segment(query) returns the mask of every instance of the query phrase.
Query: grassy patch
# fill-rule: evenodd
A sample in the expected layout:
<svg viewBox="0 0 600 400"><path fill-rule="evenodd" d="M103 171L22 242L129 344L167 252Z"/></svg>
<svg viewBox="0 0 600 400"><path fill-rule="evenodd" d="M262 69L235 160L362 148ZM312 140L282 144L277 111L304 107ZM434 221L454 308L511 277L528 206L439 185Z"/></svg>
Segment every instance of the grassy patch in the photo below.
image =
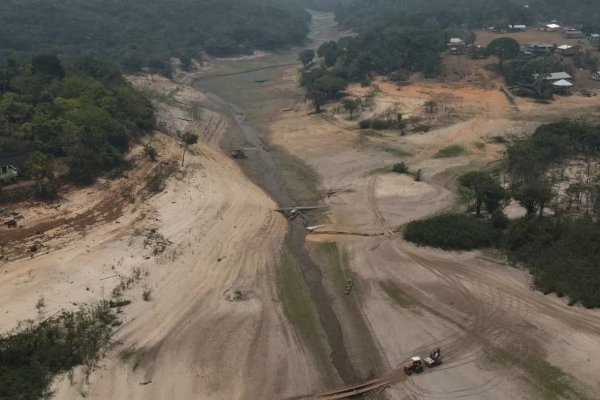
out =
<svg viewBox="0 0 600 400"><path fill-rule="evenodd" d="M351 271L349 254L334 242L317 244L311 250L311 257L320 265L326 290L329 294L341 326L345 333L346 344L351 350L360 345L360 358L368 365L381 365L377 344L373 340L370 330L361 311L361 282L360 277Z"/></svg>
<svg viewBox="0 0 600 400"><path fill-rule="evenodd" d="M316 248L316 255L324 273L327 277L333 283L336 290L336 294L342 301L347 302L352 298L346 294L346 286L349 279L352 280L352 288L349 294L353 293L355 289L352 275L347 268L347 256L345 252L340 252L336 242L334 242L319 244Z"/></svg>
<svg viewBox="0 0 600 400"><path fill-rule="evenodd" d="M277 278L277 282L279 297L282 302L284 311L288 319L292 324L304 343L310 351L318 365L320 371L331 371L331 365L328 356L330 351L321 333L321 326L317 310L310 296L308 288L304 282L298 262L288 249L284 248L281 255L279 273Z"/></svg>
<svg viewBox="0 0 600 400"><path fill-rule="evenodd" d="M47 396L49 386L55 376L68 371L77 366L84 366L86 375L91 372L110 343L113 327L119 324L109 302L103 302L98 305L81 309L75 312L66 312L37 324L32 321L28 321L14 332L0 337L0 399L35 399Z"/></svg>
<svg viewBox="0 0 600 400"><path fill-rule="evenodd" d="M435 154L434 158L449 158L462 156L468 154L468 153L465 148L459 145L452 145L442 149Z"/></svg>
<svg viewBox="0 0 600 400"><path fill-rule="evenodd" d="M368 130L361 130L360 134L358 135L362 138L368 138L372 137L379 138L383 138L385 135L383 133L370 129L366 129Z"/></svg>
<svg viewBox="0 0 600 400"><path fill-rule="evenodd" d="M399 157L406 157L411 155L411 154L401 149L394 147L386 145L382 145L378 147L378 149L389 154Z"/></svg>
<svg viewBox="0 0 600 400"><path fill-rule="evenodd" d="M583 400L587 399L574 385L575 378L557 367L540 358L528 357L522 358L514 355L503 349L495 348L486 352L487 357L492 363L503 366L517 367L521 370L523 379L533 387L539 390L544 399L553 400L559 399L572 400Z"/></svg>
<svg viewBox="0 0 600 400"><path fill-rule="evenodd" d="M297 157L288 153L282 151L278 151L272 153L278 166L278 173L280 181L285 185L294 200L298 202L315 201L321 197L319 190L320 178L310 167Z"/></svg>

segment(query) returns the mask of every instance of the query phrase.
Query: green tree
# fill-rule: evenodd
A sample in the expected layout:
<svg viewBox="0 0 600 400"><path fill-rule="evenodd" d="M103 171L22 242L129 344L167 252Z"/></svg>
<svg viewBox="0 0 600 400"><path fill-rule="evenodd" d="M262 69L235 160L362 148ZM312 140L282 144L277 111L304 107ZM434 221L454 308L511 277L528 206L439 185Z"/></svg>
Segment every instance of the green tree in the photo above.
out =
<svg viewBox="0 0 600 400"><path fill-rule="evenodd" d="M299 54L298 59L303 65L304 69L308 68L313 62L315 58L315 51L311 49L304 49L306 50L302 50Z"/></svg>
<svg viewBox="0 0 600 400"><path fill-rule="evenodd" d="M340 95L347 86L348 82L342 78L323 68L317 68L310 71L303 73L299 84L306 89L306 98L312 101L317 114L321 112L321 106L328 100L334 100L340 97Z"/></svg>
<svg viewBox="0 0 600 400"><path fill-rule="evenodd" d="M325 103L327 99L327 93L315 87L307 88L306 98L310 100L313 104L314 109L316 114L321 113L322 109L321 108Z"/></svg>
<svg viewBox="0 0 600 400"><path fill-rule="evenodd" d="M54 198L57 194L55 180L55 160L50 156L37 151L36 150L29 158L26 163L24 168L28 174L36 182L36 192L39 196L47 198Z"/></svg>
<svg viewBox="0 0 600 400"><path fill-rule="evenodd" d="M28 104L20 100L16 93L8 92L0 97L0 123L6 135L12 135L16 131L18 127L30 118L32 107Z"/></svg>
<svg viewBox="0 0 600 400"><path fill-rule="evenodd" d="M409 168L408 167L404 162L400 162L393 165L392 171L396 173L405 174L406 174L409 172Z"/></svg>
<svg viewBox="0 0 600 400"><path fill-rule="evenodd" d="M485 205L486 210L491 213L499 209L506 198L506 192L499 182L488 174L484 172L473 171L462 175L459 179L459 184L469 190L470 194L473 199L476 211L476 215L480 216L482 207Z"/></svg>
<svg viewBox="0 0 600 400"><path fill-rule="evenodd" d="M333 67L341 53L341 50L336 41L331 41L325 43L320 46L317 52L318 56L322 58L324 62L326 67Z"/></svg>
<svg viewBox="0 0 600 400"><path fill-rule="evenodd" d="M350 119L352 119L355 112L359 109L360 105L359 101L352 99L344 99L342 102L342 106L344 109L349 115Z"/></svg>
<svg viewBox="0 0 600 400"><path fill-rule="evenodd" d="M499 60L499 69L502 70L503 68L503 63L505 60L517 58L520 53L520 44L516 40L511 38L504 37L492 40L487 46L487 51L491 54L496 56Z"/></svg>
<svg viewBox="0 0 600 400"><path fill-rule="evenodd" d="M547 183L541 180L532 180L530 181L519 184L512 189L513 196L526 210L528 215L534 215L537 211L542 217L545 206L553 199L553 194L551 186Z"/></svg>
<svg viewBox="0 0 600 400"><path fill-rule="evenodd" d="M190 132L185 132L181 137L183 144L182 166L184 165L185 157L186 152L189 146L192 145L196 144L198 141L198 135L195 134Z"/></svg>
<svg viewBox="0 0 600 400"><path fill-rule="evenodd" d="M61 79L65 76L65 72L60 61L57 56L53 55L40 55L32 58L31 67L32 73L35 74L45 75L52 78Z"/></svg>

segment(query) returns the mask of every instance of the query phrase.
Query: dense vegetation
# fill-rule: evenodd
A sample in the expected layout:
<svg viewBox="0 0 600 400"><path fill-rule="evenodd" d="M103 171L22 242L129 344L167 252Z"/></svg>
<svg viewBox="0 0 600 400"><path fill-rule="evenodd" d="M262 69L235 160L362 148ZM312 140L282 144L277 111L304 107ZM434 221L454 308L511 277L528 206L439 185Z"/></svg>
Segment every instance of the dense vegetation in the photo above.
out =
<svg viewBox="0 0 600 400"><path fill-rule="evenodd" d="M510 24L524 24L531 25L541 21L560 19L565 23L597 26L600 19L600 11L596 2L592 0L583 1L569 0L533 0L527 3L519 0L457 0L453 1L439 0L433 0L426 2L418 0L373 0L366 2L362 0L346 0L339 3L336 12L336 17L343 26L363 31L369 30L374 26L386 26L392 24L397 24L407 26L444 27L464 25L468 27L475 28L492 25L497 26L506 26Z"/></svg>
<svg viewBox="0 0 600 400"><path fill-rule="evenodd" d="M596 1L592 0L532 0L529 4L531 9L539 19L558 19L566 23L575 24L582 24L584 28L588 27L590 32L600 32L600 10Z"/></svg>
<svg viewBox="0 0 600 400"><path fill-rule="evenodd" d="M543 77L552 72L562 71L573 74L573 68L570 64L566 63L559 57L555 56L531 59L523 58L519 58L504 64L499 70L499 73L503 75L508 85L515 87L514 91L517 95L534 97L540 99L551 99L553 96L553 89L550 81L544 80Z"/></svg>
<svg viewBox="0 0 600 400"><path fill-rule="evenodd" d="M600 307L600 176L598 168L600 161L600 125L579 121L568 120L541 126L528 138L517 140L508 147L505 173L510 185L506 190L491 176L484 172L470 172L459 178L462 193L471 200L472 210L485 217L480 219L464 214L444 215L410 223L405 232L406 239L421 245L429 245L446 249L465 250L496 245L505 250L510 259L527 267L533 275L535 285L544 292L555 292L560 296L567 295L571 303L580 303L587 307ZM526 210L527 216L510 222L501 210L511 197ZM553 213L543 213L550 207Z"/></svg>
<svg viewBox="0 0 600 400"><path fill-rule="evenodd" d="M5 0L0 3L0 58L8 52L15 51L31 53L55 53L61 55L87 55L116 62L129 71L136 71L143 67L148 66L161 71L168 70L167 60L174 56L182 58L185 65L189 65L191 58L199 58L201 51L220 56L252 52L256 49L276 49L289 45L302 43L307 33L310 16L296 0L172 0L168 1L140 0L119 1L111 0Z"/></svg>
<svg viewBox="0 0 600 400"><path fill-rule="evenodd" d="M493 229L491 225L471 216L460 214L443 214L426 219L412 222L407 225L404 232L405 239L420 245L425 245L437 247L448 250L469 250L478 248L494 246L498 240L501 232Z"/></svg>
<svg viewBox="0 0 600 400"><path fill-rule="evenodd" d="M439 55L445 48L447 38L444 32L419 28L408 28L393 26L372 30L353 38L344 38L337 43L337 49L331 44L325 46L319 51L325 59L327 66L335 66L351 80L358 81L366 78L372 73L386 75L395 71L422 72L428 75L437 74L440 62Z"/></svg>
<svg viewBox="0 0 600 400"><path fill-rule="evenodd" d="M374 26L385 26L393 24L398 24L406 26L419 26L436 29L465 25L469 27L480 27L495 23L496 25L523 23L531 24L534 20L532 13L519 2L511 0L458 0L454 1L436 0L425 2L418 0L399 1L395 0L374 0L367 2L360 0L347 0L340 3L336 10L336 18L343 26L356 29L362 32L370 29Z"/></svg>
<svg viewBox="0 0 600 400"><path fill-rule="evenodd" d="M132 138L139 137L153 128L154 122L151 105L123 79L119 73L96 62L84 61L63 65L56 56L35 56L30 64L10 59L0 66L0 154L26 149L36 149L35 153L31 156L24 172L30 177L38 180L51 181L59 173L79 182L87 183L99 174L119 166Z"/></svg>
<svg viewBox="0 0 600 400"><path fill-rule="evenodd" d="M507 157L509 173L513 182L519 182L539 179L550 167L562 165L567 160L577 157L582 157L590 159L600 159L600 125L576 120L566 120L559 122L543 125L536 130L530 137L514 142L508 149Z"/></svg>
<svg viewBox="0 0 600 400"><path fill-rule="evenodd" d="M304 72L301 82L307 93L307 97L314 103L316 111L320 111L320 106L326 101L338 98L349 82L367 82L375 75L387 75L396 80L403 80L411 73L420 72L427 76L433 76L439 72L441 51L445 48L447 32L442 32L417 28L409 28L391 26L372 30L354 37L345 37L336 42L332 41L322 44L317 52L319 64L316 68ZM301 54L305 68L312 64L308 62L307 54Z"/></svg>
<svg viewBox="0 0 600 400"><path fill-rule="evenodd" d="M113 326L119 324L107 301L106 302L94 307L85 308L75 312L62 312L59 316L45 320L37 325L30 321L16 333L0 336L0 399L11 399L34 400L44 397L54 376L68 371L74 367L82 365L89 372L96 364L98 358L110 342Z"/></svg>
<svg viewBox="0 0 600 400"><path fill-rule="evenodd" d="M589 218L562 218L558 219L542 218L527 218L519 220L512 224L507 234L506 245L510 258L515 262L521 262L530 269L534 277L534 284L545 293L554 292L561 296L567 296L572 303L580 302L587 307L600 307L600 225Z"/></svg>

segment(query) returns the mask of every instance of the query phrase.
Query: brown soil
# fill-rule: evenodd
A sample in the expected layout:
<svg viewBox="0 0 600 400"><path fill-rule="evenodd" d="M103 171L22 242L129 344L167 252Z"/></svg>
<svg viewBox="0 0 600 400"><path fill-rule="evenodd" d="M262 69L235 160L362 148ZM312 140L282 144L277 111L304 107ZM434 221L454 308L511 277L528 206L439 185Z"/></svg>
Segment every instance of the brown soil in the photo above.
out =
<svg viewBox="0 0 600 400"><path fill-rule="evenodd" d="M61 187L59 200L51 202L27 201L16 203L5 208L5 217L0 218L0 234L2 238L0 255L6 260L13 260L26 256L34 257L54 251L99 226L114 223L120 224L119 218L125 214L137 214L130 222L141 216L140 206L152 193L147 190L148 178L153 176L164 170L169 169L169 164L177 162L172 154L164 152L156 162L150 162L143 153L143 145L138 143L127 157L130 167L122 176L113 180L99 179L93 186L85 188L71 186ZM158 147L163 147L164 137L158 133L143 141ZM9 228L5 223L13 218L12 213L17 215L17 227ZM33 245L37 250L31 251Z"/></svg>

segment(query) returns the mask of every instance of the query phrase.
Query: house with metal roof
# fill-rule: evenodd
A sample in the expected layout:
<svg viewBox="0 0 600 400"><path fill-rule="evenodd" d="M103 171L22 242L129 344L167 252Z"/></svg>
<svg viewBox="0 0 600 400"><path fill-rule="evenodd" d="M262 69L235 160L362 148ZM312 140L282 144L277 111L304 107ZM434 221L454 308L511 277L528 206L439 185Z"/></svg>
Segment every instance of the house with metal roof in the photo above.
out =
<svg viewBox="0 0 600 400"><path fill-rule="evenodd" d="M564 31L563 35L565 38L570 39L581 39L586 38L586 34L579 30L569 30L565 32Z"/></svg>
<svg viewBox="0 0 600 400"><path fill-rule="evenodd" d="M577 46L567 45L566 44L557 47L556 51L560 54L564 56L571 56L576 54L579 50Z"/></svg>
<svg viewBox="0 0 600 400"><path fill-rule="evenodd" d="M525 25L509 25L508 27L510 31L517 32L523 32L527 30L527 26Z"/></svg>
<svg viewBox="0 0 600 400"><path fill-rule="evenodd" d="M447 46L451 54L465 54L466 52L466 44L463 39L459 38L451 38L448 43Z"/></svg>
<svg viewBox="0 0 600 400"><path fill-rule="evenodd" d="M571 88L572 88L573 84L566 80L562 79L552 83L553 90L556 92L560 93L565 94L569 93Z"/></svg>
<svg viewBox="0 0 600 400"><path fill-rule="evenodd" d="M554 45L545 43L537 42L532 43L527 43L524 53L533 57L543 57L551 55L554 51Z"/></svg>
<svg viewBox="0 0 600 400"><path fill-rule="evenodd" d="M555 32L560 30L561 26L555 23L549 23L551 24L546 24L543 28L545 31L550 32Z"/></svg>
<svg viewBox="0 0 600 400"><path fill-rule="evenodd" d="M556 81L572 79L571 75L565 72L553 72L555 73L551 73L544 75L543 79L547 81Z"/></svg>
<svg viewBox="0 0 600 400"><path fill-rule="evenodd" d="M0 183L10 183L14 181L18 176L19 167L20 169L29 158L33 150L24 150L19 152L6 153L0 154Z"/></svg>

